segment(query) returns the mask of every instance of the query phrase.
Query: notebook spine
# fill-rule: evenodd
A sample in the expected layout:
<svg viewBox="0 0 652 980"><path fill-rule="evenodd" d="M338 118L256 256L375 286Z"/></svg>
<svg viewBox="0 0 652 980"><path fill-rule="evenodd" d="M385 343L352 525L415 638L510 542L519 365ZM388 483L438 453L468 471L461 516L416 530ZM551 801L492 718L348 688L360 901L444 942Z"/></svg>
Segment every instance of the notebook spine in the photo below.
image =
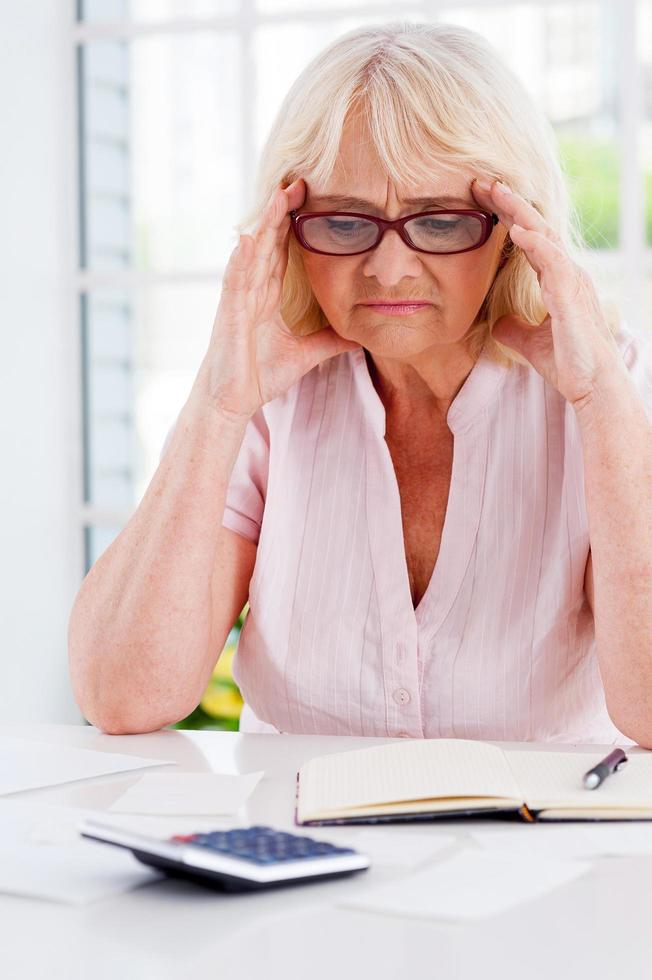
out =
<svg viewBox="0 0 652 980"><path fill-rule="evenodd" d="M298 770L296 774L295 789L294 814L294 826L302 826L298 818L299 792L299 774Z"/></svg>

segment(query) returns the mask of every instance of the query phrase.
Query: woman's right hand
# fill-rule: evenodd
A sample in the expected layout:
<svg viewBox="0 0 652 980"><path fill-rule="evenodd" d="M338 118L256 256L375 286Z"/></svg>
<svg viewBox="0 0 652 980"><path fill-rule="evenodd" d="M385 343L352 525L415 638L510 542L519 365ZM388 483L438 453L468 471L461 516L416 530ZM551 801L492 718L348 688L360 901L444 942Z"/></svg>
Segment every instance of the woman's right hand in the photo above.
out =
<svg viewBox="0 0 652 980"><path fill-rule="evenodd" d="M300 177L285 189L278 187L262 213L255 234L241 236L240 245L232 252L225 271L220 299L208 350L201 367L212 403L228 417L250 418L259 407L285 392L306 373L322 361L345 351L359 348L361 344L341 338L329 325L308 336L295 336L281 317L282 287L287 265L291 210L301 207L305 199L305 182Z"/></svg>

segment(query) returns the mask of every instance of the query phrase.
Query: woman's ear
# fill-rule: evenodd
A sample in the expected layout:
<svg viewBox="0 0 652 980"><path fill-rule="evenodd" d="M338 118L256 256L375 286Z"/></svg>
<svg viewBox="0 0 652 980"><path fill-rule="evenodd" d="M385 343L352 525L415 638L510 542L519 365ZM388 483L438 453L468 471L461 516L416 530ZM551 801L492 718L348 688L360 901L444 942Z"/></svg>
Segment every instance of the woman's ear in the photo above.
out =
<svg viewBox="0 0 652 980"><path fill-rule="evenodd" d="M501 257L497 270L498 271L504 266L510 257L513 251L514 244L511 238L508 234L504 242L502 250Z"/></svg>

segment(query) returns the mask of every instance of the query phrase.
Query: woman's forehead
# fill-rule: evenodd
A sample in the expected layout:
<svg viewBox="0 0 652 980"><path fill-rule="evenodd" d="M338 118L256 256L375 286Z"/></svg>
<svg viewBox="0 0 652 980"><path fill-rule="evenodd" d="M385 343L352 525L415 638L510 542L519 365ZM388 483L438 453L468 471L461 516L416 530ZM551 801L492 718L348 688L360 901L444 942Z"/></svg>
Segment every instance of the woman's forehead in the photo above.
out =
<svg viewBox="0 0 652 980"><path fill-rule="evenodd" d="M474 173L459 167L444 167L431 158L418 160L412 151L410 158L411 167L418 166L421 179L400 181L393 179L379 158L375 148L367 141L359 145L353 140L342 144L332 171L328 177L317 180L308 173L302 174L306 184L308 196L335 200L319 202L334 206L339 203L335 199L350 198L368 202L379 207L391 202L398 201L408 205L427 203L433 198L448 204L459 203L475 204L470 188Z"/></svg>
<svg viewBox="0 0 652 980"><path fill-rule="evenodd" d="M397 202L410 207L441 206L459 207L463 206L472 207L477 205L471 191L471 179L458 178L454 181L434 177L432 181L398 187L387 177L378 181L361 180L357 173L348 181L341 176L335 175L322 184L305 179L306 189L306 202L324 209L364 208L381 209L388 204Z"/></svg>
<svg viewBox="0 0 652 980"><path fill-rule="evenodd" d="M364 196L345 194L322 194L314 193L307 195L306 199L310 206L325 210L347 210L381 211L387 206L385 202L372 198L367 191ZM398 203L411 208L474 207L478 205L469 193L456 195L430 194L418 197L406 197L398 198Z"/></svg>

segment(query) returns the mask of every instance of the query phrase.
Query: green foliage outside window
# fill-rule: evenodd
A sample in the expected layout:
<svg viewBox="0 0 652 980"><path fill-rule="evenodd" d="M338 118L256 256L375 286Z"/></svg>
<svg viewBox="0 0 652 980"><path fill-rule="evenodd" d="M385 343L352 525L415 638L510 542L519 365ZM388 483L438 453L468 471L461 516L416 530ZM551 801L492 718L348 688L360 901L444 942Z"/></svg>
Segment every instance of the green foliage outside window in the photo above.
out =
<svg viewBox="0 0 652 980"><path fill-rule="evenodd" d="M573 201L578 209L583 237L587 247L593 249L617 249L619 244L618 226L619 220L619 155L617 146L612 140L571 136L558 133L560 154L567 177ZM644 172L644 186L646 243L652 246L652 169Z"/></svg>
<svg viewBox="0 0 652 980"><path fill-rule="evenodd" d="M587 247L594 249L614 249L618 247L619 193L619 164L616 146L611 141L573 137L561 134L558 138L560 154L573 201L579 212L582 235Z"/></svg>

